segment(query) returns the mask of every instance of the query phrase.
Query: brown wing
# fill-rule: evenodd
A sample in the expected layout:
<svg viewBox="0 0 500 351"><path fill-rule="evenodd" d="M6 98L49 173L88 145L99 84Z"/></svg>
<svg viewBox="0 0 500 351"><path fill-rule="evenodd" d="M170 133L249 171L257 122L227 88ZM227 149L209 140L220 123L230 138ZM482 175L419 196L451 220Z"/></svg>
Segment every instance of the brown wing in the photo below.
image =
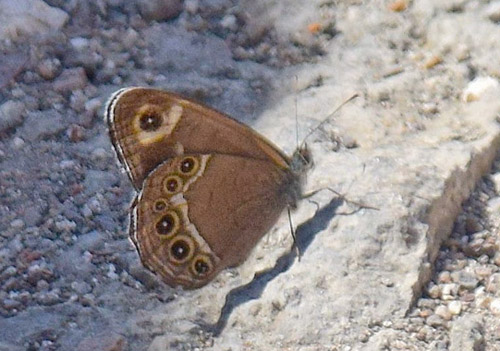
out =
<svg viewBox="0 0 500 351"><path fill-rule="evenodd" d="M286 199L288 172L277 168L272 162L236 156L215 154L213 155L186 155L182 157L175 157L162 164L147 177L133 212L132 238L145 265L162 276L163 280L170 285L181 285L186 288L196 288L206 284L222 269L239 264L244 260L257 242L274 224L286 205Z"/></svg>
<svg viewBox="0 0 500 351"><path fill-rule="evenodd" d="M144 180L151 171L167 159L187 154L226 154L249 158L274 162L278 167L287 168L289 163L288 157L268 141L247 126L215 110L172 93L155 89L141 88L127 88L116 92L108 101L105 114L113 144L120 160L126 169L136 189L140 189Z"/></svg>

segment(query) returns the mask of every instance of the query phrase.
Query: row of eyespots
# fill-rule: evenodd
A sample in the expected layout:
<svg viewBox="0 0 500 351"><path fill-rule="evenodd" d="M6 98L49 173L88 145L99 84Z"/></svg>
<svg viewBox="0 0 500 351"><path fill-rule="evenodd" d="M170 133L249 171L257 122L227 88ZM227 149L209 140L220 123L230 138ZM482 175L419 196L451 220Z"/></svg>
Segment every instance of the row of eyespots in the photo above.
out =
<svg viewBox="0 0 500 351"><path fill-rule="evenodd" d="M168 254L173 264L181 265L191 260L190 269L194 276L201 279L212 272L213 268L212 261L209 256L202 254L195 254L196 249L194 240L189 235L183 234L178 234L180 229L181 221L179 214L173 209L164 213L155 224L156 231L159 236L169 240L167 246ZM163 199L158 199L154 205L155 211L162 212L167 208L167 202Z"/></svg>

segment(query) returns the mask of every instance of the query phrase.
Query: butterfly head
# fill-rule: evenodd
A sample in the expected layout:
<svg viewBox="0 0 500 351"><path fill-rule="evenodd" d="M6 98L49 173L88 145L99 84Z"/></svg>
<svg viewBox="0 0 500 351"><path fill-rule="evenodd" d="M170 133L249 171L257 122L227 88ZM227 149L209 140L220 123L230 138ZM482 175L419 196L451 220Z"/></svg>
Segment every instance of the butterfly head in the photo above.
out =
<svg viewBox="0 0 500 351"><path fill-rule="evenodd" d="M291 159L290 168L294 174L301 175L305 174L308 169L312 168L313 164L312 154L308 148L305 142L303 145L297 148L293 154Z"/></svg>

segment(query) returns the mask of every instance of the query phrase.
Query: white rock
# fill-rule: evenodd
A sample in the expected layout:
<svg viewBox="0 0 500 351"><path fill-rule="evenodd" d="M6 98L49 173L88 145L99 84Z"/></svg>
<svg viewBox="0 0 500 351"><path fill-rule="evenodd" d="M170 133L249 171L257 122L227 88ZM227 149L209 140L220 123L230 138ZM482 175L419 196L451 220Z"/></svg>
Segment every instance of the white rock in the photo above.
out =
<svg viewBox="0 0 500 351"><path fill-rule="evenodd" d="M500 315L500 298L496 298L491 301L490 306L489 306L491 311L496 315Z"/></svg>
<svg viewBox="0 0 500 351"><path fill-rule="evenodd" d="M492 77L478 77L471 81L468 85L464 91L462 95L462 100L465 102L470 102L479 100L481 97L487 93L496 91L497 95L499 93L500 87L498 80Z"/></svg>
<svg viewBox="0 0 500 351"><path fill-rule="evenodd" d="M44 1L38 0L0 0L0 35L0 40L10 39L15 40L24 35L42 34L54 30L60 30L69 19L69 15L60 9L49 6Z"/></svg>
<svg viewBox="0 0 500 351"><path fill-rule="evenodd" d="M453 315L458 315L461 313L462 305L461 301L452 301L448 304L448 308L449 312Z"/></svg>

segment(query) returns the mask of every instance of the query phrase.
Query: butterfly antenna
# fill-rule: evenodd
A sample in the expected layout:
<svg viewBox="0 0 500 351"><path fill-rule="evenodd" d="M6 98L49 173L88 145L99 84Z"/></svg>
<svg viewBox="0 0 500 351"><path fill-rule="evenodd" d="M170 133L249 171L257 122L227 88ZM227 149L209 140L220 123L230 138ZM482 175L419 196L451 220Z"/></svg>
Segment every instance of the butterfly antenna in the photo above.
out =
<svg viewBox="0 0 500 351"><path fill-rule="evenodd" d="M304 138L299 148L303 148L307 139L317 130L320 128L329 121L331 117L337 113L341 108L359 96L359 94L355 93L341 104L332 112L312 129L309 132Z"/></svg>
<svg viewBox="0 0 500 351"><path fill-rule="evenodd" d="M295 94L294 98L295 110L295 114L296 126L295 124L296 130L296 143L297 149L299 146L299 137L298 118L298 104L297 100L298 82L298 78L295 74Z"/></svg>

